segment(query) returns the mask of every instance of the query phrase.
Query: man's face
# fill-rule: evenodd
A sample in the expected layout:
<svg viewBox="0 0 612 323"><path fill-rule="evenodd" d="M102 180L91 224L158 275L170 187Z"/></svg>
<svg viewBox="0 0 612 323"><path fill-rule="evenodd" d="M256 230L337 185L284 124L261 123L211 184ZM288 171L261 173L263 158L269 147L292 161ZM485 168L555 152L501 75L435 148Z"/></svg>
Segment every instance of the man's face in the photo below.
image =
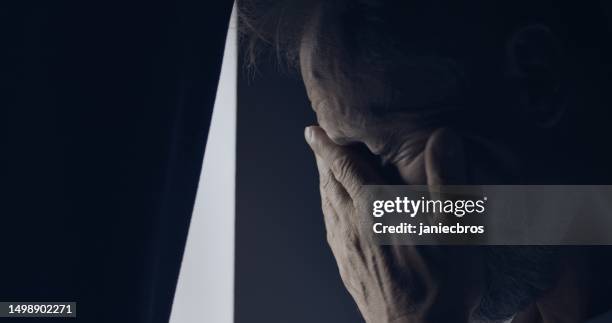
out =
<svg viewBox="0 0 612 323"><path fill-rule="evenodd" d="M457 97L462 87L459 67L450 60L437 57L426 58L422 57L407 61L395 71L373 70L356 64L352 66L344 63L352 61L350 55L340 50L336 51L337 56L321 59L315 49L315 42L307 36L300 49L300 62L301 74L310 100L320 125L334 142L341 145L356 143L364 144L370 152L380 158L381 163L394 166L404 184L427 184L424 160L424 148L431 133L437 127L436 120L454 106L453 98ZM487 273L487 289L477 313L483 319L498 319L508 317L526 306L540 293L553 284L554 278L552 267L555 257L555 248L539 247L485 247L485 269ZM482 146L472 150L472 168L478 170L480 163L490 164L492 155L499 155L494 144L489 143L486 147ZM477 176L470 183L485 184L496 181L495 174L484 174L472 171L470 175ZM530 264L528 271L523 268L525 264ZM501 181L494 184L505 184Z"/></svg>
<svg viewBox="0 0 612 323"><path fill-rule="evenodd" d="M469 66L475 63L457 59L455 54L408 54L379 66L369 65L349 50L344 48L342 39L327 30L326 40L334 44L331 48L321 48L318 43L316 30L305 34L300 49L300 70L312 107L316 114L319 124L336 144L363 144L378 158L383 166L390 167L397 176L393 181L408 184L426 184L424 160L424 148L432 132L440 127L448 127L447 121L462 123L452 119L456 117L469 118L469 114L484 108L498 117L506 110L518 110L511 106L515 100L499 89L505 88L502 73L498 76L477 74L469 76L467 71L477 70ZM509 184L508 178L518 179L517 155L498 143L477 135L471 134L460 139L471 160L466 161L470 182L448 184ZM415 52L427 53L426 49L415 48ZM496 59L488 59L486 65ZM491 123L484 119L481 123Z"/></svg>
<svg viewBox="0 0 612 323"><path fill-rule="evenodd" d="M429 135L434 128L424 116L428 114L434 115L452 104L444 101L455 93L459 85L456 75L448 61L437 59L415 58L412 64L405 64L405 71L372 71L360 66L349 67L345 65L342 49L335 53L341 56L321 61L311 45L302 45L300 53L300 65L302 77L310 100L320 125L335 142L341 145L355 143L363 144L386 165L391 165L396 168L403 182L411 184L425 184L423 157L423 150ZM440 80L440 84L435 84L436 80Z"/></svg>

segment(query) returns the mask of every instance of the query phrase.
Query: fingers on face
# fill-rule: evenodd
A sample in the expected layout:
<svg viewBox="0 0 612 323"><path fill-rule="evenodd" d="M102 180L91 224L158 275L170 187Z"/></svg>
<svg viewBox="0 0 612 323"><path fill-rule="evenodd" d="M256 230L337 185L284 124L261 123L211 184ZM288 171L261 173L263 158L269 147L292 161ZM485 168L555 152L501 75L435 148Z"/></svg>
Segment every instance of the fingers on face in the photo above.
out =
<svg viewBox="0 0 612 323"><path fill-rule="evenodd" d="M361 183L350 158L350 152L346 147L339 146L332 142L322 129L318 127L310 127L312 132L308 134L308 128L305 134L306 138L314 152L319 173L321 198L325 223L328 230L328 241L333 240L335 236L340 235L344 236L347 230L353 230L354 226L355 206L354 208L353 197L361 188Z"/></svg>
<svg viewBox="0 0 612 323"><path fill-rule="evenodd" d="M306 139L316 156L320 174L323 168L331 170L334 178L341 184L352 199L356 199L361 192L363 185L380 183L381 181L377 180L377 174L373 167L366 162L363 157L358 155L349 147L341 146L336 144L330 139L322 128L316 126L306 127L305 134Z"/></svg>

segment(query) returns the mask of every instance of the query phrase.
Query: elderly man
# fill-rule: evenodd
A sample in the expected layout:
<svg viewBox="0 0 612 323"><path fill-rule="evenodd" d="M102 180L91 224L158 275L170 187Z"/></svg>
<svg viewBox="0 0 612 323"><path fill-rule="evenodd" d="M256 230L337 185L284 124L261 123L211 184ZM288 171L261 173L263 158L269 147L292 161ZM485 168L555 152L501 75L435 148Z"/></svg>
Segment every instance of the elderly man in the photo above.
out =
<svg viewBox="0 0 612 323"><path fill-rule="evenodd" d="M389 1L363 0L313 1L241 2L243 28L249 37L248 50L252 55L258 51L257 43L273 43L299 70L320 125L305 129L305 137L315 156L319 171L322 205L329 241L342 279L367 322L583 322L608 311L612 304L608 289L609 252L603 248L535 247L379 246L368 243L358 233L354 206L365 184L609 184L611 155L601 144L608 134L609 110L610 58L606 20L596 5L567 4L550 1Z"/></svg>

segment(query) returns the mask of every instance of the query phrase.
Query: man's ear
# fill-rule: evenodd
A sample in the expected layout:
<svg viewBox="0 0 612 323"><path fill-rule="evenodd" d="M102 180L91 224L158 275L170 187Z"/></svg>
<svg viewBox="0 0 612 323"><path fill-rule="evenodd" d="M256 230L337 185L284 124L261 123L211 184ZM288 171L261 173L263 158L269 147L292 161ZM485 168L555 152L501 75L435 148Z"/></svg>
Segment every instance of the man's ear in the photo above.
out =
<svg viewBox="0 0 612 323"><path fill-rule="evenodd" d="M551 127L561 118L564 112L566 99L562 88L563 66L563 55L560 44L556 36L548 26L541 24L531 24L518 29L512 36L507 45L507 68L508 74L518 85L521 106L524 117L538 126Z"/></svg>

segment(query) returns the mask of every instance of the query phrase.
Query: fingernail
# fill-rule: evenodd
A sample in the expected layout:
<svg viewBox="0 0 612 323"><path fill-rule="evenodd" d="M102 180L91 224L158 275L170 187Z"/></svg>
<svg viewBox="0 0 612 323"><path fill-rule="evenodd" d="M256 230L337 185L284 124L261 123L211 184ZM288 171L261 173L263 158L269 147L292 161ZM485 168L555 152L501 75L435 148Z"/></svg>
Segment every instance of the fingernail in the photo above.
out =
<svg viewBox="0 0 612 323"><path fill-rule="evenodd" d="M310 126L309 126L305 128L304 133L305 139L308 144L310 144L312 141L312 130Z"/></svg>

